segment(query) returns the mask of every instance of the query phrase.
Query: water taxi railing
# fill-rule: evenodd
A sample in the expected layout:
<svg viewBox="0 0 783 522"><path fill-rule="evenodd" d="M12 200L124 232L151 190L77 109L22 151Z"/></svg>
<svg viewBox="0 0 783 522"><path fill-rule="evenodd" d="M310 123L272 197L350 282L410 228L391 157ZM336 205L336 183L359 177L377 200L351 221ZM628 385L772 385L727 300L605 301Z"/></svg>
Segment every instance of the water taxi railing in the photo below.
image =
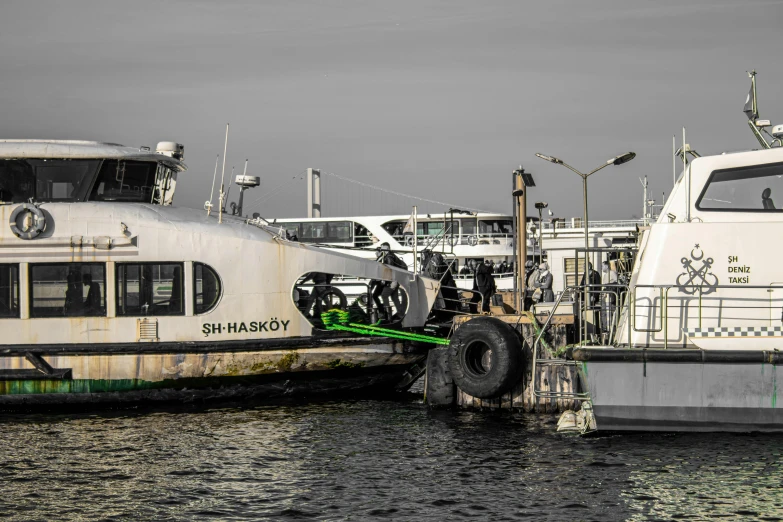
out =
<svg viewBox="0 0 783 522"><path fill-rule="evenodd" d="M626 220L604 221L589 221L588 228L633 228L636 226L642 226L645 222L641 220ZM541 225L542 230L563 230L574 229L583 230L584 228L582 223L575 224L569 221L561 221L559 220L555 222L542 222Z"/></svg>
<svg viewBox="0 0 783 522"><path fill-rule="evenodd" d="M776 305L772 293L776 290L783 290L783 284L757 285L679 285L675 284L661 285L650 285L640 284L633 287L633 291L629 292L627 305L630 328L626 328L628 332L628 346L632 346L632 332L655 334L662 333L663 348L667 350L669 343L669 321L674 318L669 315L670 290L676 289L684 293L675 297L679 314L676 319L690 318L690 301L696 298L698 328L703 328L705 310L715 309L719 311L718 317L706 319L722 321L727 310L767 310L769 313L762 316L735 318L740 321L768 322L770 327L774 322L772 310L781 311L780 320L783 320L783 293L778 297ZM736 297L728 295L715 295L720 290L741 291L746 292L763 291L769 295L762 298ZM639 308L647 309L647 314L640 316L647 318L649 325L645 327L638 327ZM652 296L639 297L636 292L640 289L648 289L654 291ZM639 300L647 300L650 304L646 306L639 306ZM717 306L705 303L709 303L717 301ZM657 316L660 321L654 321Z"/></svg>

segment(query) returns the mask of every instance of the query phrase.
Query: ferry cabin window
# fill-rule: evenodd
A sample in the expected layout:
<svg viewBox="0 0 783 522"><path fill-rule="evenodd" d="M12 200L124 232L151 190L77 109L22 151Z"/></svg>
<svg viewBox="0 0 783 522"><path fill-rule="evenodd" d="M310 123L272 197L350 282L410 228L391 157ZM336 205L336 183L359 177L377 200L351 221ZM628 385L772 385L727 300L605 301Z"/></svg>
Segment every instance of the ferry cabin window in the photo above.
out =
<svg viewBox="0 0 783 522"><path fill-rule="evenodd" d="M106 160L102 165L90 197L91 201L149 202L151 202L156 180L156 175L158 164L153 162Z"/></svg>
<svg viewBox="0 0 783 522"><path fill-rule="evenodd" d="M299 238L301 242L324 242L326 238L326 222L317 222L313 223L301 223L301 234Z"/></svg>
<svg viewBox="0 0 783 522"><path fill-rule="evenodd" d="M352 223L347 221L343 221L339 222L331 222L327 223L327 236L330 242L339 242L344 243L352 241Z"/></svg>
<svg viewBox="0 0 783 522"><path fill-rule="evenodd" d="M300 223L293 223L287 222L285 223L281 223L278 225L285 230L289 237L295 236L300 239L301 235L300 228ZM277 226L276 224L272 226Z"/></svg>
<svg viewBox="0 0 783 522"><path fill-rule="evenodd" d="M367 246L371 246L373 243L373 237L369 230L361 224L354 222L354 236L355 246L360 247Z"/></svg>
<svg viewBox="0 0 783 522"><path fill-rule="evenodd" d="M194 263L194 310L195 314L203 314L208 312L217 306L221 293L221 285L220 280L216 272L210 266L200 263Z"/></svg>
<svg viewBox="0 0 783 522"><path fill-rule="evenodd" d="M183 284L183 265L179 263L153 264L154 263L132 264L116 264L117 280L117 316L151 316L184 315Z"/></svg>
<svg viewBox="0 0 783 522"><path fill-rule="evenodd" d="M38 202L53 201L83 201L86 197L90 185L100 164L100 160L31 159L0 160L0 201L16 203L26 202L31 198Z"/></svg>
<svg viewBox="0 0 783 522"><path fill-rule="evenodd" d="M719 170L712 172L703 191L699 198L696 206L699 210L718 211L778 211L783 209L783 163L750 166L731 169Z"/></svg>
<svg viewBox="0 0 783 522"><path fill-rule="evenodd" d="M0 265L0 318L14 318L19 317L19 270L17 265Z"/></svg>
<svg viewBox="0 0 783 522"><path fill-rule="evenodd" d="M479 233L482 235L510 235L513 233L511 220L479 220Z"/></svg>
<svg viewBox="0 0 783 522"><path fill-rule="evenodd" d="M334 221L330 222L324 221L319 222L304 222L300 224L300 230L299 241L307 243L351 243L353 239L352 234L353 226L351 221ZM286 223L285 228L289 227Z"/></svg>
<svg viewBox="0 0 783 522"><path fill-rule="evenodd" d="M433 236L437 236L443 233L444 225L443 221L434 221L429 222L421 222L417 223L417 231L418 235Z"/></svg>
<svg viewBox="0 0 783 522"><path fill-rule="evenodd" d="M392 221L385 223L381 226L387 233L393 237L402 237L404 228L406 221Z"/></svg>
<svg viewBox="0 0 783 522"><path fill-rule="evenodd" d="M30 315L35 318L48 317L73 317L106 316L105 289L105 265L101 263L60 263L56 264L30 264Z"/></svg>
<svg viewBox="0 0 783 522"><path fill-rule="evenodd" d="M462 235L476 235L477 220L473 219L460 219L461 225L461 231Z"/></svg>

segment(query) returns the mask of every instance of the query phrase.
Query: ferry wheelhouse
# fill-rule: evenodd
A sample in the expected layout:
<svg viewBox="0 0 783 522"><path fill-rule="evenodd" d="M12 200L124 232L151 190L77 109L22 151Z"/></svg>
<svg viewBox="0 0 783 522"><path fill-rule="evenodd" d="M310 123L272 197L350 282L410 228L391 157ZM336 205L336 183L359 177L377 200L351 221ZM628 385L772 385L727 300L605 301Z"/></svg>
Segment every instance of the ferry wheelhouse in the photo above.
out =
<svg viewBox="0 0 783 522"><path fill-rule="evenodd" d="M404 384L425 353L411 342L387 337L365 336L325 329L316 312L327 309L328 303L303 302L295 284L308 273L351 277L368 285L373 281L393 282L405 295L406 308L396 310L397 328L422 328L438 292L438 283L392 267L288 240L261 220L250 220L172 205L177 179L185 170L182 145L164 141L155 150L84 141L0 140L0 223L0 307L0 408L47 404L171 400L326 392ZM361 312L370 314L371 301Z"/></svg>

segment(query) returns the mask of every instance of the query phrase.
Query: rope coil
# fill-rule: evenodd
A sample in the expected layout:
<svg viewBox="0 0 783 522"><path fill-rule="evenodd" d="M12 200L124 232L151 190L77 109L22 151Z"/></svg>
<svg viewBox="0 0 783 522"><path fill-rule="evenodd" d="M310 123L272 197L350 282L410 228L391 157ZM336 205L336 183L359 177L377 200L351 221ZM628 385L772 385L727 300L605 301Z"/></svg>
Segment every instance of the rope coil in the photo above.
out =
<svg viewBox="0 0 783 522"><path fill-rule="evenodd" d="M345 331L364 335L388 337L405 340L444 345L449 345L449 339L410 332L384 328L374 325L364 324L353 322L358 314L353 314L350 310L346 311L338 309L333 309L321 314L321 319L326 329L331 330Z"/></svg>

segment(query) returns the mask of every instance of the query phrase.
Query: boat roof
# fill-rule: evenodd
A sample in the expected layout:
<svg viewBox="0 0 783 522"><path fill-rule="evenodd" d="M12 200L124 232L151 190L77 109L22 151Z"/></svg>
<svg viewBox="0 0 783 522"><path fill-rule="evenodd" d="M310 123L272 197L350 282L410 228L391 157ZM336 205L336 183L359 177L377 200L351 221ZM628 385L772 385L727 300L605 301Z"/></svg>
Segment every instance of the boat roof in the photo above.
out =
<svg viewBox="0 0 783 522"><path fill-rule="evenodd" d="M119 159L139 161L160 162L179 172L185 171L187 167L181 160L144 148L128 147L120 144L105 142L73 140L17 139L0 139L0 160L7 159Z"/></svg>

